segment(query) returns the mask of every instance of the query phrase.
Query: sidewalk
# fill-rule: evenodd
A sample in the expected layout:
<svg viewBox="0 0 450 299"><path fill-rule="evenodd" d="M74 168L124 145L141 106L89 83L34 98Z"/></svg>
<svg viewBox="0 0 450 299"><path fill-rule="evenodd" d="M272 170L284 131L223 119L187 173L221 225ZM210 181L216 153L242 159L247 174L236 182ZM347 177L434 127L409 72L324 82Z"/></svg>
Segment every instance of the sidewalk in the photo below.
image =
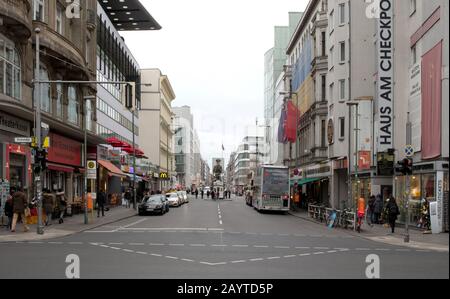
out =
<svg viewBox="0 0 450 299"><path fill-rule="evenodd" d="M396 227L395 234L390 234L391 229L382 225L375 225L372 227L363 222L361 234L349 229L348 230L337 228L341 231L347 232L352 235L378 242L386 243L391 245L404 246L418 249L442 251L449 252L449 233L433 234L423 234L424 231L409 227L410 243L404 243L405 227L403 226ZM289 213L290 215L324 226L326 225L317 221L309 217L307 211L302 210L297 212L291 211Z"/></svg>
<svg viewBox="0 0 450 299"><path fill-rule="evenodd" d="M6 226L0 227L0 242L34 241L61 237L88 230L137 215L136 211L131 208L120 207L119 207L115 207L106 212L104 217L97 218L96 210L93 215L89 213L88 224L84 225L84 214L78 214L71 217L64 217L64 224L59 224L57 219L53 220L53 224L49 226L44 226L44 234L42 235L37 234L37 224L29 225L30 231L24 233L22 223L17 223L16 232L13 233L6 229Z"/></svg>

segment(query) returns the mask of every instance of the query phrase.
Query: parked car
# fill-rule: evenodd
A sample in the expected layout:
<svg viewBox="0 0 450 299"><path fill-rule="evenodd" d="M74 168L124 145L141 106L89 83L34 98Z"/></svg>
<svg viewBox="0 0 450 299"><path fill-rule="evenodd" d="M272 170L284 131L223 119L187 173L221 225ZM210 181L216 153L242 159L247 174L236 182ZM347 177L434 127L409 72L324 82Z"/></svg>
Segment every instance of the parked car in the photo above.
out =
<svg viewBox="0 0 450 299"><path fill-rule="evenodd" d="M176 193L169 193L167 194L166 195L166 199L167 197L170 206L174 206L177 207L181 205L181 200L178 194Z"/></svg>
<svg viewBox="0 0 450 299"><path fill-rule="evenodd" d="M146 196L139 205L138 210L138 214L141 215L148 213L163 215L167 212L167 205L165 200L163 196L159 195L154 195L152 196Z"/></svg>
<svg viewBox="0 0 450 299"><path fill-rule="evenodd" d="M183 195L186 202L189 203L189 198L186 191L181 191Z"/></svg>

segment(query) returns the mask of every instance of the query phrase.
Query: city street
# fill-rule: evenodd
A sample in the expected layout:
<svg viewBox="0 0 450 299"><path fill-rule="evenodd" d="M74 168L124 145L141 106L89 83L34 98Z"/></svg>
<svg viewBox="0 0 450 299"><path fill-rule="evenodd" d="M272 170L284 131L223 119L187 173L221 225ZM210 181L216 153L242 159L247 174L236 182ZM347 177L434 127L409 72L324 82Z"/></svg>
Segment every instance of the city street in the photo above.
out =
<svg viewBox="0 0 450 299"><path fill-rule="evenodd" d="M260 213L245 205L244 199L240 197L217 201L191 198L190 202L178 208L171 208L169 213L162 216L136 216L65 237L44 240L0 243L2 254L0 261L0 278L66 278L66 255L75 254L80 257L80 278L168 278L191 279L217 278L222 279L330 278L366 278L367 256L374 253L380 257L380 278L449 278L449 252L390 245L365 239L346 230L334 229L286 214Z"/></svg>

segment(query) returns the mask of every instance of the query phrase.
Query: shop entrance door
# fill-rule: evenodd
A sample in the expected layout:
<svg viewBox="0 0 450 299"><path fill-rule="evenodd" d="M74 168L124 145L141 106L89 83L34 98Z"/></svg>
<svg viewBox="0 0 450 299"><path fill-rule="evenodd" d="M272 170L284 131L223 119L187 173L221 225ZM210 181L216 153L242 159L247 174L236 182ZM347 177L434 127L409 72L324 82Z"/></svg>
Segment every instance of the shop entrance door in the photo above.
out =
<svg viewBox="0 0 450 299"><path fill-rule="evenodd" d="M22 155L12 154L10 156L10 186L13 187L17 188L21 188L25 187L25 156Z"/></svg>

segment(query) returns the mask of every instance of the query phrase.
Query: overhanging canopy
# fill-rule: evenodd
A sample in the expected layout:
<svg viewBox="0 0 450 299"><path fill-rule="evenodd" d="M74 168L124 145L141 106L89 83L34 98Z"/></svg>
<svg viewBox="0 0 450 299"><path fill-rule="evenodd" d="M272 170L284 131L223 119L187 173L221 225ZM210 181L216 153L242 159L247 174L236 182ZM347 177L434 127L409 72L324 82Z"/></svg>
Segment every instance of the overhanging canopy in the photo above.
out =
<svg viewBox="0 0 450 299"><path fill-rule="evenodd" d="M290 185L292 186L296 183L301 186L302 185L309 183L318 181L324 178L304 178L306 179L296 180L292 180L290 181Z"/></svg>
<svg viewBox="0 0 450 299"><path fill-rule="evenodd" d="M126 175L118 168L113 164L110 162L106 160L98 160L98 163L102 166L108 170L111 175L112 176L125 177Z"/></svg>

